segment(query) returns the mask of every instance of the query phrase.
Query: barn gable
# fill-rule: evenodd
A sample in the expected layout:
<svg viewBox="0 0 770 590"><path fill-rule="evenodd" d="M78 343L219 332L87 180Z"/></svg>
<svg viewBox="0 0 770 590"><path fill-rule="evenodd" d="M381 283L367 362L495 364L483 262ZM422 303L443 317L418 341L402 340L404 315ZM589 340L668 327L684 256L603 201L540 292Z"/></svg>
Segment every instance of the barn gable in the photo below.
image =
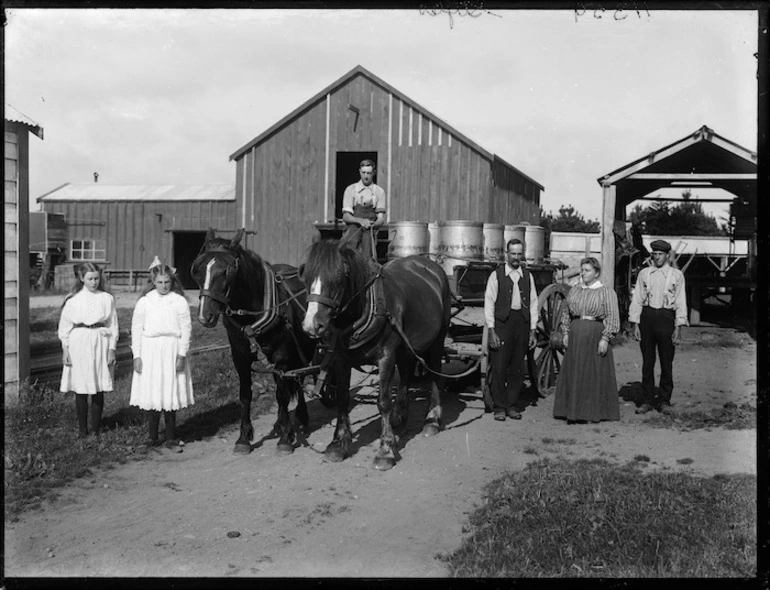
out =
<svg viewBox="0 0 770 590"><path fill-rule="evenodd" d="M502 159L486 150L465 135L364 68L359 65L229 156L236 162L236 195L239 224L257 231L256 238L248 245L270 260L297 263L312 240L313 224L336 223L341 216L341 197L347 185L358 180L358 161L368 157L377 162L377 183L386 190L388 221L413 220L464 219L510 223L539 221L539 199L543 186Z"/></svg>

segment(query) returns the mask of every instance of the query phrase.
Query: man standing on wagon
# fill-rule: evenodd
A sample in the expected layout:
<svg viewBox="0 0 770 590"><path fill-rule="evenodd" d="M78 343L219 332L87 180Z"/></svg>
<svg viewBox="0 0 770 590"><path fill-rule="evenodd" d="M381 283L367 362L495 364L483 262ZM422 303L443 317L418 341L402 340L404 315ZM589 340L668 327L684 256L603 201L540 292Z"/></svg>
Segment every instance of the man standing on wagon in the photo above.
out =
<svg viewBox="0 0 770 590"><path fill-rule="evenodd" d="M384 190L373 182L376 169L373 160L366 159L360 162L359 168L360 180L356 183L349 185L344 192L342 206L343 220L348 226L343 236L343 240L347 241L351 247L361 251L366 258L376 259L376 251L374 247L377 231L385 221L385 213L386 195Z"/></svg>
<svg viewBox="0 0 770 590"><path fill-rule="evenodd" d="M671 267L667 260L672 247L666 240L656 240L651 243L653 265L641 269L634 288L629 310L629 320L633 325L633 336L640 344L643 360L642 374L643 404L635 410L637 414L644 414L655 408L668 415L671 411L671 399L673 387L673 376L672 371L675 348L680 340L680 327L688 325L684 274L679 270ZM661 366L660 387L660 398L656 401L654 383L654 370L656 359L656 347Z"/></svg>
<svg viewBox="0 0 770 590"><path fill-rule="evenodd" d="M507 263L490 274L486 285L484 305L485 323L489 331L491 374L490 386L495 420L503 421L508 417L512 419L522 419L516 408L524 376L524 363L527 347L534 348L536 344L536 329L538 318L538 296L533 277L521 263L524 258L524 244L518 239L508 240L506 247Z"/></svg>

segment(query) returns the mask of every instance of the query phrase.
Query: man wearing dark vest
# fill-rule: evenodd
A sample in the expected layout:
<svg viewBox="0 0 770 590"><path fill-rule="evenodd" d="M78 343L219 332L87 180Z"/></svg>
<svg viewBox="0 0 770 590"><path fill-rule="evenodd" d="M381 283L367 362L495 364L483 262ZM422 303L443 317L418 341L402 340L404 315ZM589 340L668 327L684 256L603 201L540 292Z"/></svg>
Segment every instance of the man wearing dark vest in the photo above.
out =
<svg viewBox="0 0 770 590"><path fill-rule="evenodd" d="M486 325L489 331L490 361L491 365L490 386L495 420L504 421L507 417L520 420L521 416L516 407L524 376L524 363L527 347L534 348L536 344L535 332L538 319L537 291L532 276L521 264L524 257L524 244L515 238L508 241L506 248L507 263L490 274L486 285L484 311Z"/></svg>

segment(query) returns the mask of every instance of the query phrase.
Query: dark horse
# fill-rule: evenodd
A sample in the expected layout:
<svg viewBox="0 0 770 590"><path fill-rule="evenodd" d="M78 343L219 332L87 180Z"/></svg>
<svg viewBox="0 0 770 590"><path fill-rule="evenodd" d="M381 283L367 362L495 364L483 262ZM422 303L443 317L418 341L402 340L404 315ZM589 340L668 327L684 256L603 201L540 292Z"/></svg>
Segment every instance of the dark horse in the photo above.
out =
<svg viewBox="0 0 770 590"><path fill-rule="evenodd" d="M333 356L330 365L337 387L337 422L333 439L324 452L329 460L340 461L349 455L352 438L349 417L349 392L351 367L372 364L377 365L379 372L378 406L381 418L380 447L374 460L374 468L387 469L393 467L398 457L394 430L405 429L408 413L408 387L419 354L431 371L438 372L451 313L449 284L444 272L438 264L424 257L416 256L394 259L377 270L357 251L352 249L344 242L321 240L310 246L302 277L309 293L303 328L313 337L322 338ZM440 380L431 372L432 394L423 430L426 437L438 433L441 428ZM391 398L391 383L396 365L399 371L400 381L394 408Z"/></svg>
<svg viewBox="0 0 770 590"><path fill-rule="evenodd" d="M316 347L301 327L306 301L306 294L296 268L285 264L270 265L255 253L240 246L243 229L231 240L215 237L213 230L209 230L200 253L192 265L191 274L200 287L200 305L198 319L204 327L214 327L221 314L227 331L233 362L239 377L241 410L240 436L235 445L234 453L246 454L250 452L253 429L250 416L252 375L252 362L258 360L260 348L271 365L276 385L278 416L274 429L278 436L277 453L288 454L293 453L296 434L288 410L290 400L296 396L297 404L296 417L307 430L308 414L300 381L296 378L283 376L284 372L308 366Z"/></svg>

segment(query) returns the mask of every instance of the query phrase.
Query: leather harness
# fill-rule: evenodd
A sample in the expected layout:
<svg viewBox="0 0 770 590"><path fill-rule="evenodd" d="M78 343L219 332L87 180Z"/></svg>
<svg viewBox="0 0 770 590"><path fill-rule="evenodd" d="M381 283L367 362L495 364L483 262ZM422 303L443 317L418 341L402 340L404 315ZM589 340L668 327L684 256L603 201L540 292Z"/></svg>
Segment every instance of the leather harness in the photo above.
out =
<svg viewBox="0 0 770 590"><path fill-rule="evenodd" d="M285 325L293 339L297 350L304 365L309 363L300 345L294 332L293 326L286 312L281 310L293 300L306 312L306 308L296 299L307 289L296 292L292 291L286 280L297 276L297 271L287 274L276 273L269 264L262 260L262 264L265 275L263 301L264 310L258 311L231 308L229 304L230 298L230 276L237 274L240 266L240 258L238 254L230 250L222 248L208 250L213 253L217 251L231 254L235 257L233 264L228 266L226 270L226 277L227 291L223 294L207 289L201 289L200 295L208 297L225 305L225 314L229 316L258 316L257 320L250 324L241 327L241 331L248 340L251 353L258 353L260 346L257 340L259 336L277 327L281 324ZM278 290L281 286L288 295L287 299L281 302Z"/></svg>

